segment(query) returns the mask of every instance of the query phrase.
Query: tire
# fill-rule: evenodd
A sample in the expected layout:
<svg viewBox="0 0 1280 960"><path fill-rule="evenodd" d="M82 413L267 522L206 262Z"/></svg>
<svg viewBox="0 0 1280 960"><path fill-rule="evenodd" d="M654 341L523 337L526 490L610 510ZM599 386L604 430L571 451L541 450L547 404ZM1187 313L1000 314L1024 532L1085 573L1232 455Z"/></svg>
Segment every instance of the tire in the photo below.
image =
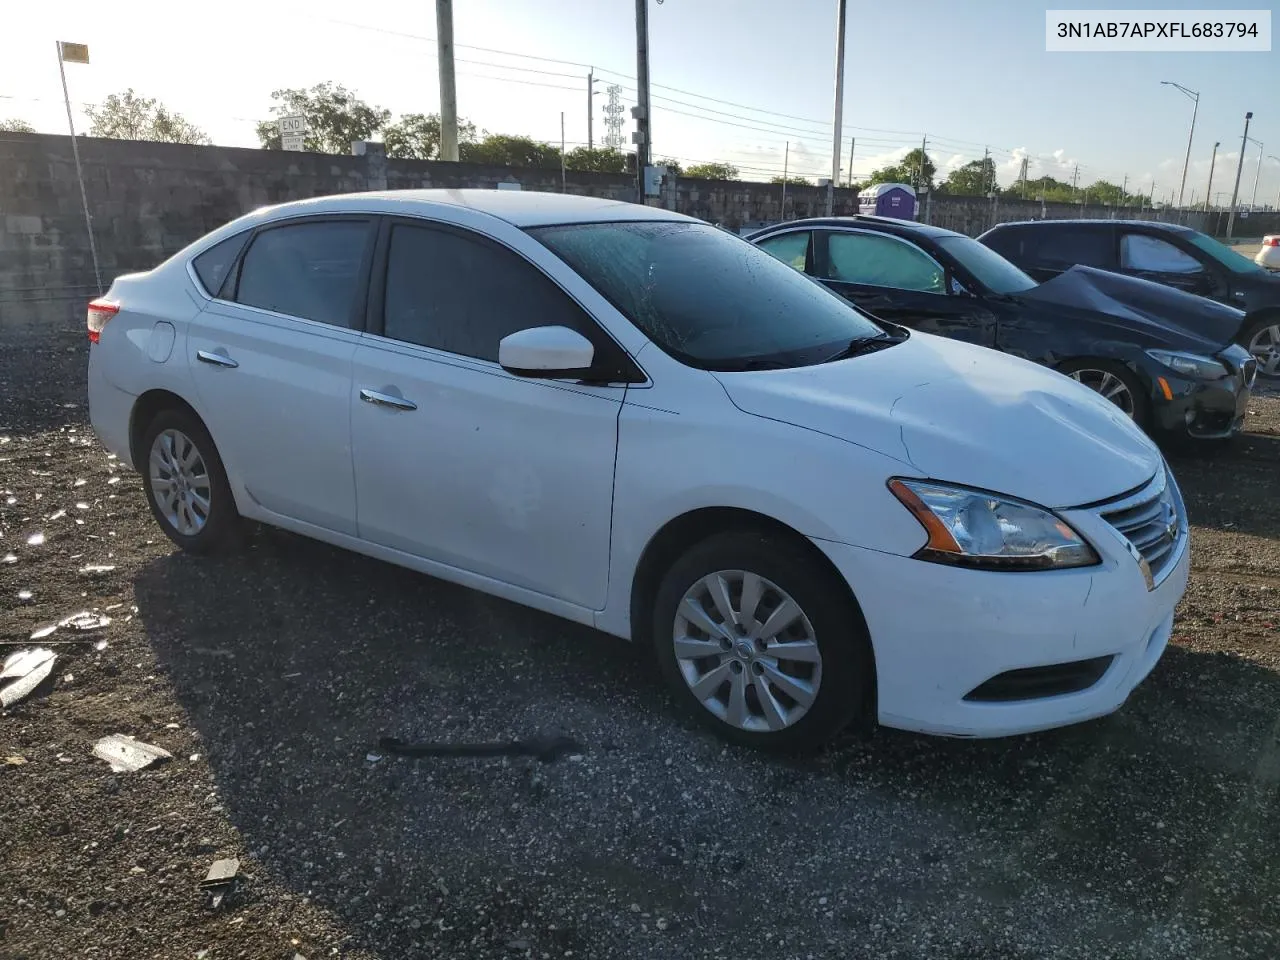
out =
<svg viewBox="0 0 1280 960"><path fill-rule="evenodd" d="M1238 336L1237 342L1252 354L1258 362L1257 371L1257 379L1273 384L1280 382L1280 315L1271 314L1254 319ZM1267 350L1267 356L1260 356L1257 351Z"/></svg>
<svg viewBox="0 0 1280 960"><path fill-rule="evenodd" d="M1149 428L1151 420L1151 403L1146 391L1134 373L1121 363L1108 360L1086 358L1067 361L1057 368L1059 372L1071 377L1101 394L1098 386L1112 383L1106 379L1107 375L1119 381L1127 391L1132 401L1132 410L1119 403L1115 403L1130 416L1138 426L1145 430Z"/></svg>
<svg viewBox="0 0 1280 960"><path fill-rule="evenodd" d="M792 539L746 529L716 535L690 548L664 575L654 600L652 639L659 668L683 708L727 740L750 747L794 753L814 752L858 717L871 718L874 695L874 658L865 622L845 583ZM701 617L683 617L690 592L697 594L713 628L728 622L719 613L704 579L720 573L735 613L740 608L746 575L759 578L756 612L765 621L780 608L781 594L790 597L802 614L780 633L803 660L767 655L778 647L739 627L713 634L696 626ZM811 689L817 688L807 709L784 691ZM720 692L704 701L691 687L699 679L705 680L704 696L713 687ZM676 635L683 637L684 658L677 656ZM742 617L743 623L760 625L760 619ZM761 684L772 703L761 698ZM706 649L707 657L697 657L694 652ZM738 722L730 722L736 705ZM739 637L730 643L728 631ZM734 691L742 694L735 706ZM812 662L815 646L819 663Z"/></svg>
<svg viewBox="0 0 1280 960"><path fill-rule="evenodd" d="M243 543L245 525L238 511L216 446L201 421L190 412L179 408L170 408L158 412L143 433L139 451L140 469L149 507L161 529L182 550L195 554L207 554L233 549ZM167 495L172 488L165 484L164 476L178 476L171 466L175 457L186 458L191 467L180 482L192 495L191 501L181 506L184 497ZM188 451L187 444L195 451L194 460ZM207 502L207 511L201 508L200 501Z"/></svg>

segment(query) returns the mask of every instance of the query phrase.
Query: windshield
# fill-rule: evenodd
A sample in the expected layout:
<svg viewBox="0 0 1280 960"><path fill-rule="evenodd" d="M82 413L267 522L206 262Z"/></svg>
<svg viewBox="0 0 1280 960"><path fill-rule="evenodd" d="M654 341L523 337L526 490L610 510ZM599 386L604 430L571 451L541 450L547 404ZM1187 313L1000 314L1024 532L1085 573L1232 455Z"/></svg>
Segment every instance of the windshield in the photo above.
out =
<svg viewBox="0 0 1280 960"><path fill-rule="evenodd" d="M1237 273L1261 273L1264 268L1231 248L1204 234L1197 232L1192 232L1188 238L1190 242L1216 260L1220 264Z"/></svg>
<svg viewBox="0 0 1280 960"><path fill-rule="evenodd" d="M1003 295L1016 294L1033 288L1038 285L1033 279L1012 263L985 245L969 237L956 235L937 238L937 243L992 293Z"/></svg>
<svg viewBox="0 0 1280 960"><path fill-rule="evenodd" d="M580 274L666 352L690 365L714 371L809 365L828 360L854 341L881 335L883 331L841 297L752 244L709 224L686 222L605 222L537 228L528 230Z"/></svg>

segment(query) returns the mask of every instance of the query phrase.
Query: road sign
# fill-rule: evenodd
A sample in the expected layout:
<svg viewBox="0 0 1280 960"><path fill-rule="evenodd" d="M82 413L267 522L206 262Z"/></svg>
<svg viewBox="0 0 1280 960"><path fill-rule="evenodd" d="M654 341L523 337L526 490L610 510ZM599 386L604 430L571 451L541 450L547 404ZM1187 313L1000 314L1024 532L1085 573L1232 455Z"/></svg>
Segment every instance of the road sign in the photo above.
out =
<svg viewBox="0 0 1280 960"><path fill-rule="evenodd" d="M280 118L278 122L278 128L282 143L282 150L303 151L306 132L306 124L305 117L301 115L291 115Z"/></svg>
<svg viewBox="0 0 1280 960"><path fill-rule="evenodd" d="M70 63L89 64L89 50L87 44L64 42L60 42L59 45L62 61Z"/></svg>

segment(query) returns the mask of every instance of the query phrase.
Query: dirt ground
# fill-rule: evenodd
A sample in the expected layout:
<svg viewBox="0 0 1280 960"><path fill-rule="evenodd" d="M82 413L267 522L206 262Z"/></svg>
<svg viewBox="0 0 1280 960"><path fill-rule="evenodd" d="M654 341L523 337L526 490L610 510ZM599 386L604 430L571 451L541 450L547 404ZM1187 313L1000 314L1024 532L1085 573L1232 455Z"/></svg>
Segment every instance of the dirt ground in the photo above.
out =
<svg viewBox="0 0 1280 960"><path fill-rule="evenodd" d="M107 457L86 425L82 335L0 341L0 558L0 641L17 650L35 629L82 609L102 610L112 622L96 634L58 631L42 640L58 652L52 683L0 716L0 958L190 958L641 957L1276 958L1280 945L1280 396L1254 400L1247 437L1227 454L1175 460L1193 524L1193 575L1167 656L1117 715L1064 731L993 742L947 741L884 731L802 762L766 758L727 746L683 721L630 645L454 586L277 532L260 532L240 556L202 561L175 552L148 515L138 478ZM572 734L584 750L558 763L377 759L379 736L491 739L549 731ZM95 740L125 732L171 751L172 761L137 773L114 773L91 753ZM239 857L241 883L216 910L197 886L214 859Z"/></svg>

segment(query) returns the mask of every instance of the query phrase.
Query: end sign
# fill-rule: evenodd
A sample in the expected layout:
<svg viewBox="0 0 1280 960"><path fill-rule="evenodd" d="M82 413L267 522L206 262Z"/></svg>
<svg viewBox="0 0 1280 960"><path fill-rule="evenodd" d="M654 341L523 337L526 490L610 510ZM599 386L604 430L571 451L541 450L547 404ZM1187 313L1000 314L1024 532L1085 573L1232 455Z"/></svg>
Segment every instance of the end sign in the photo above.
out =
<svg viewBox="0 0 1280 960"><path fill-rule="evenodd" d="M284 150L300 151L304 150L306 127L305 117L301 115L293 115L280 118L278 122L278 128Z"/></svg>

